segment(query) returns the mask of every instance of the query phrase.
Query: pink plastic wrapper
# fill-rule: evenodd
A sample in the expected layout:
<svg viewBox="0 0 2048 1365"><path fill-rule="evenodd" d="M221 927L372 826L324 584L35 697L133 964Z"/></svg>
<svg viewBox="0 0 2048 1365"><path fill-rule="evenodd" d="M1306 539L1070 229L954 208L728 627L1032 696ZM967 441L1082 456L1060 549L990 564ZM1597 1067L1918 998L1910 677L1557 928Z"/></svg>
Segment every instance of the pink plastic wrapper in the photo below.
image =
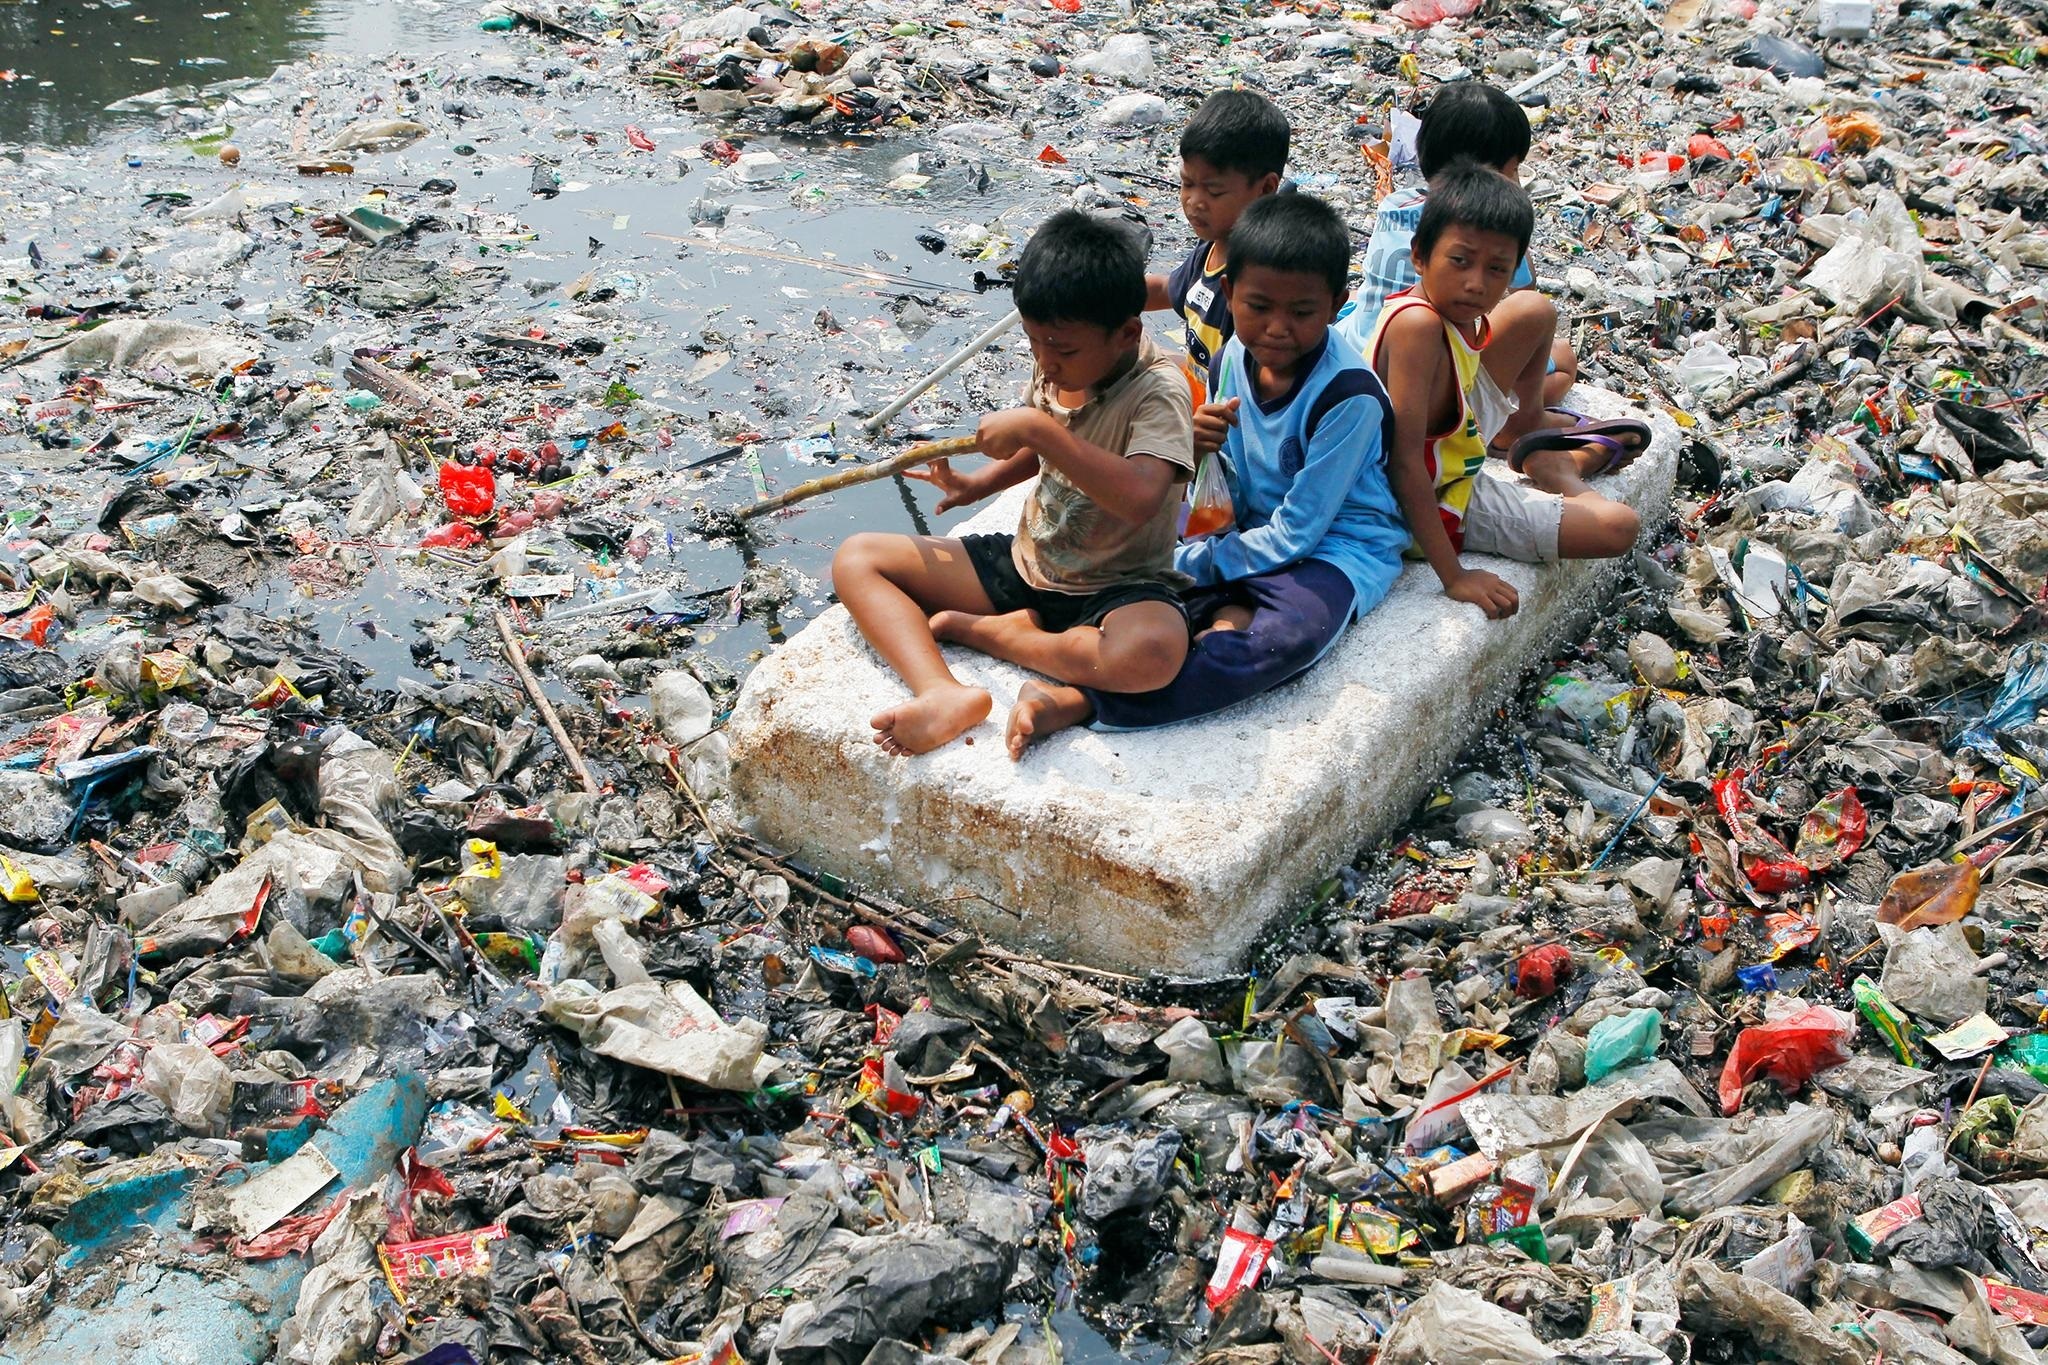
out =
<svg viewBox="0 0 2048 1365"><path fill-rule="evenodd" d="M1402 0L1390 10L1393 16L1413 28L1426 29L1446 19L1469 17L1479 9L1481 0Z"/></svg>

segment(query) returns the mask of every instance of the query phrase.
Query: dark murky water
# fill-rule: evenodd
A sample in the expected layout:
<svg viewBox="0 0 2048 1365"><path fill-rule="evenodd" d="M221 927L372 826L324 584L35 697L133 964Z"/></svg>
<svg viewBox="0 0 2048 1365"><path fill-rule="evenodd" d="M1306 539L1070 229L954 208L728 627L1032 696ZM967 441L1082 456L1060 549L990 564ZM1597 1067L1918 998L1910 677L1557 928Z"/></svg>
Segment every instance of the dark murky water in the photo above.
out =
<svg viewBox="0 0 2048 1365"><path fill-rule="evenodd" d="M9 74L0 84L0 142L57 147L84 144L119 128L153 124L150 114L109 114L105 105L159 88L269 75L277 66L316 50L341 54L395 52L448 43L475 29L467 6L390 3L386 0L322 0L309 4L276 3L272 0L0 0L0 62Z"/></svg>

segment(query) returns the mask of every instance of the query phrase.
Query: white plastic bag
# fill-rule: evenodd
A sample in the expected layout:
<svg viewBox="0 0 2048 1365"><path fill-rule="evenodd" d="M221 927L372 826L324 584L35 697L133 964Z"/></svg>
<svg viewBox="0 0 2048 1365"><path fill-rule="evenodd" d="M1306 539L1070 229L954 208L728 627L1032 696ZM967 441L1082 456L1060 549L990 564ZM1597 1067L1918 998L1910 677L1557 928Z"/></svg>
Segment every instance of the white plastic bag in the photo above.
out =
<svg viewBox="0 0 2048 1365"><path fill-rule="evenodd" d="M145 1058L140 1088L163 1102L175 1120L188 1131L210 1134L220 1131L227 1123L234 1084L229 1068L208 1048L198 1044L168 1043L152 1047Z"/></svg>

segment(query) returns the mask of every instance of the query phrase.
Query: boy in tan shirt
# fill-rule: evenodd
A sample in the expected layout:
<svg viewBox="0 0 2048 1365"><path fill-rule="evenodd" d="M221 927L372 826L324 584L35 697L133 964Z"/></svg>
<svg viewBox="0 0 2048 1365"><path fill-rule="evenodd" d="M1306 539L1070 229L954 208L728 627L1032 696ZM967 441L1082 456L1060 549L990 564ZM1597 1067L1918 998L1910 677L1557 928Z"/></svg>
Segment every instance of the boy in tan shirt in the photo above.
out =
<svg viewBox="0 0 2048 1365"><path fill-rule="evenodd" d="M943 538L862 532L843 543L833 562L834 587L866 638L915 695L871 718L878 744L896 755L929 752L982 722L993 704L988 692L955 679L940 655L939 640L965 644L1069 684L1109 692L1149 692L1172 680L1186 655L1190 638L1173 567L1180 490L1193 470L1191 393L1177 362L1145 337L1140 319L1147 297L1142 246L1123 224L1067 209L1042 224L1021 257L1012 290L1034 357L1025 406L989 415L978 426L979 449L994 462L965 475L939 460L917 475L942 490L941 513L1040 476L1015 534Z"/></svg>

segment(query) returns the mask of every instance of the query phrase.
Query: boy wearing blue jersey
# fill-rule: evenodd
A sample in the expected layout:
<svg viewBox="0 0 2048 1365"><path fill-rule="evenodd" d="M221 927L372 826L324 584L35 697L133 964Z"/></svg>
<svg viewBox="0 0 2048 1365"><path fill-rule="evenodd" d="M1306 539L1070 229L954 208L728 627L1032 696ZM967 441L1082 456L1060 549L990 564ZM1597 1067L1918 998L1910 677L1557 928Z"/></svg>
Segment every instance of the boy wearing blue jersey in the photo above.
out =
<svg viewBox="0 0 2048 1365"><path fill-rule="evenodd" d="M1195 581L1184 597L1199 634L1174 681L1152 693L1118 693L1027 683L1008 723L1011 756L1058 729L1089 722L1103 729L1145 729L1214 713L1297 677L1324 656L1349 624L1379 604L1399 573L1409 535L1386 476L1385 453L1391 442L1391 406L1370 364L1329 328L1346 295L1350 237L1337 211L1310 195L1264 197L1246 208L1229 235L1224 280L1235 327L1211 371L1214 402L1197 413L1197 451L1220 452L1227 462L1236 526L1178 547L1174 567ZM1000 618L987 618L990 633L972 643L1004 656Z"/></svg>
<svg viewBox="0 0 2048 1365"><path fill-rule="evenodd" d="M1279 191L1292 137L1286 115L1272 102L1254 91L1231 89L1212 93L1192 117L1180 140L1180 204L1184 218L1198 239L1195 249L1169 274L1148 276L1147 311L1170 310L1181 319L1184 344L1196 374L1206 374L1229 339L1232 324L1229 306L1222 288L1230 232L1246 207Z"/></svg>

